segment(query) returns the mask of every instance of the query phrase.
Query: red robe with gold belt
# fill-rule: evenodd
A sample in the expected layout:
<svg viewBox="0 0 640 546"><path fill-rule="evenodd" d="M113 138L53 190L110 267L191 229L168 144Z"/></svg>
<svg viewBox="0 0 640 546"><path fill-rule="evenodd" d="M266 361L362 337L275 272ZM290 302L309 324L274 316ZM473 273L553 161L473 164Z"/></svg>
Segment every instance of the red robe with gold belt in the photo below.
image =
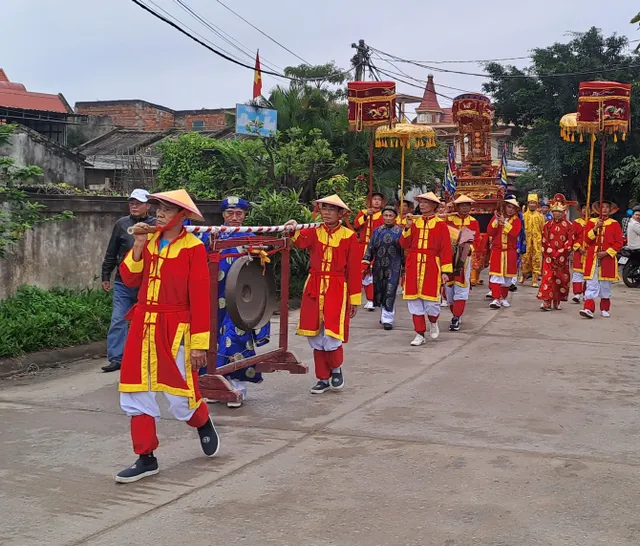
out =
<svg viewBox="0 0 640 546"><path fill-rule="evenodd" d="M405 228L400 239L400 244L406 251L405 267L406 273L403 299L408 300L420 299L430 301L440 301L442 281L441 277L443 273L452 273L452 248L449 230L446 223L437 216L428 217L422 216L415 219L409 229Z"/></svg>
<svg viewBox="0 0 640 546"><path fill-rule="evenodd" d="M376 212L367 218L365 209L359 212L354 221L354 228L358 236L361 254L361 259L363 258L370 240L373 233L378 227L382 226L384 222L381 211ZM365 264L361 264L361 269L363 273L370 267Z"/></svg>
<svg viewBox="0 0 640 546"><path fill-rule="evenodd" d="M583 246L584 238L584 231L585 222L584 218L579 218L573 221L573 252L572 268L574 272L582 273L584 270L584 255L577 251Z"/></svg>
<svg viewBox="0 0 640 546"><path fill-rule="evenodd" d="M197 237L184 231L159 252L160 233L149 234L140 262L133 261L133 249L128 253L120 266L120 273L124 284L133 288L139 288L138 302L129 313L131 322L122 360L119 390L123 392L159 391L174 395L187 397L191 408L196 408L201 400L196 386L197 374L191 372L190 350L208 350L210 339L210 281L205 247ZM183 377L176 363L176 357L182 343L184 346L186 377Z"/></svg>
<svg viewBox="0 0 640 546"><path fill-rule="evenodd" d="M463 217L457 213L448 216L445 221L446 221L447 225L459 230L465 227L470 230L475 232L474 244L472 246L472 254L469 255L462 270L451 278L447 285L451 287L454 283L458 286L465 288L469 286L470 279L465 278L467 266L467 262L471 260L476 246L480 239L480 227L478 221L472 216L468 215Z"/></svg>
<svg viewBox="0 0 640 546"><path fill-rule="evenodd" d="M331 230L324 224L320 227L306 229L296 232L292 238L292 242L296 247L309 250L310 258L309 274L303 291L297 335L312 337L319 334L324 324L324 335L348 342L350 305L361 305L361 264L362 256L355 232L341 225Z"/></svg>
<svg viewBox="0 0 640 546"><path fill-rule="evenodd" d="M505 220L505 226L499 225L496 217L494 215L487 228L487 234L492 238L490 262L489 267L491 276L508 277L517 277L518 265L517 245L518 235L522 228L522 223L517 214Z"/></svg>
<svg viewBox="0 0 640 546"><path fill-rule="evenodd" d="M587 246L585 259L584 280L593 280L596 263L599 259L598 280L607 281L618 281L617 253L621 250L624 244L622 228L618 222L610 218L605 219L601 230L596 230L596 225L597 219L595 218L590 220L587 230L586 239ZM596 254L602 251L607 252L608 256L598 259Z"/></svg>
<svg viewBox="0 0 640 546"><path fill-rule="evenodd" d="M569 268L570 254L575 237L572 223L564 219L558 222L553 219L544 225L542 234L543 268L542 280L537 298L546 301L568 301L570 275Z"/></svg>

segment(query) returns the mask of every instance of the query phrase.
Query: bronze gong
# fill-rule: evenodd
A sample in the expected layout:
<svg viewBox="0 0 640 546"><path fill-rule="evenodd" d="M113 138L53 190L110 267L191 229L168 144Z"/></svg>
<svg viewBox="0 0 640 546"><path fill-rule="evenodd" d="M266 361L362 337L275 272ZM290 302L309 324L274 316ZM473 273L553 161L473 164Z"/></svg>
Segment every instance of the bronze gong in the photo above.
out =
<svg viewBox="0 0 640 546"><path fill-rule="evenodd" d="M229 315L235 325L239 328L247 331L261 328L268 323L276 307L276 286L272 268L268 264L264 273L260 260L249 256L241 256L234 261L227 274L226 287L226 304Z"/></svg>

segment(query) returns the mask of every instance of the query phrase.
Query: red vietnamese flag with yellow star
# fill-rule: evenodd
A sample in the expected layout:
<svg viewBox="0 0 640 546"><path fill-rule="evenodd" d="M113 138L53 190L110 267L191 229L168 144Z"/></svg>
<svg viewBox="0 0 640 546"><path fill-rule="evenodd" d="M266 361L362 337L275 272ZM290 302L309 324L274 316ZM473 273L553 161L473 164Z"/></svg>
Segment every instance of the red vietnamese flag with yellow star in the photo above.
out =
<svg viewBox="0 0 640 546"><path fill-rule="evenodd" d="M259 51L258 49L256 56L255 69L254 73L253 94L253 98L254 100L259 97L262 93L262 80L259 55Z"/></svg>

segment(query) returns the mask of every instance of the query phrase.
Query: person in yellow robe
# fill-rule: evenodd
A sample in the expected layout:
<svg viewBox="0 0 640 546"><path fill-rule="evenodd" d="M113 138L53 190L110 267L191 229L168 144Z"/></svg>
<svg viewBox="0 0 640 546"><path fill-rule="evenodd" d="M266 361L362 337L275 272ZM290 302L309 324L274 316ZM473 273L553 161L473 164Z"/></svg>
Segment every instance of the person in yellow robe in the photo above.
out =
<svg viewBox="0 0 640 546"><path fill-rule="evenodd" d="M539 202L537 194L529 194L528 198L527 209L523 214L524 220L524 226L526 237L526 252L521 259L520 279L519 280L520 284L524 284L530 273L532 276L532 287L538 287L542 268L542 235L544 226L546 222L545 218L539 210Z"/></svg>

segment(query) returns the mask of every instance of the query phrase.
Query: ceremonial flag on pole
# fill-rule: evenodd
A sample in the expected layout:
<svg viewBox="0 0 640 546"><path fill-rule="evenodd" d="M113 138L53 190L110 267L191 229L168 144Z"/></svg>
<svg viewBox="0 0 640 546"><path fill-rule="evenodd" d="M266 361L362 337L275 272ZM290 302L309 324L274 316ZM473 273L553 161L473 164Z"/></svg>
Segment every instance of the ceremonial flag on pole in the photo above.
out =
<svg viewBox="0 0 640 546"><path fill-rule="evenodd" d="M259 55L259 51L258 49L256 56L255 69L254 73L253 94L253 98L254 100L259 97L262 93L262 80L260 62Z"/></svg>
<svg viewBox="0 0 640 546"><path fill-rule="evenodd" d="M445 172L444 181L444 187L445 191L449 193L450 197L454 195L457 187L457 181L455 173L456 166L454 146L449 146L448 154Z"/></svg>
<svg viewBox="0 0 640 546"><path fill-rule="evenodd" d="M506 155L506 144L503 148L503 150L500 165L499 175L499 179L500 183L506 190L508 186L508 182L507 167L508 163Z"/></svg>

